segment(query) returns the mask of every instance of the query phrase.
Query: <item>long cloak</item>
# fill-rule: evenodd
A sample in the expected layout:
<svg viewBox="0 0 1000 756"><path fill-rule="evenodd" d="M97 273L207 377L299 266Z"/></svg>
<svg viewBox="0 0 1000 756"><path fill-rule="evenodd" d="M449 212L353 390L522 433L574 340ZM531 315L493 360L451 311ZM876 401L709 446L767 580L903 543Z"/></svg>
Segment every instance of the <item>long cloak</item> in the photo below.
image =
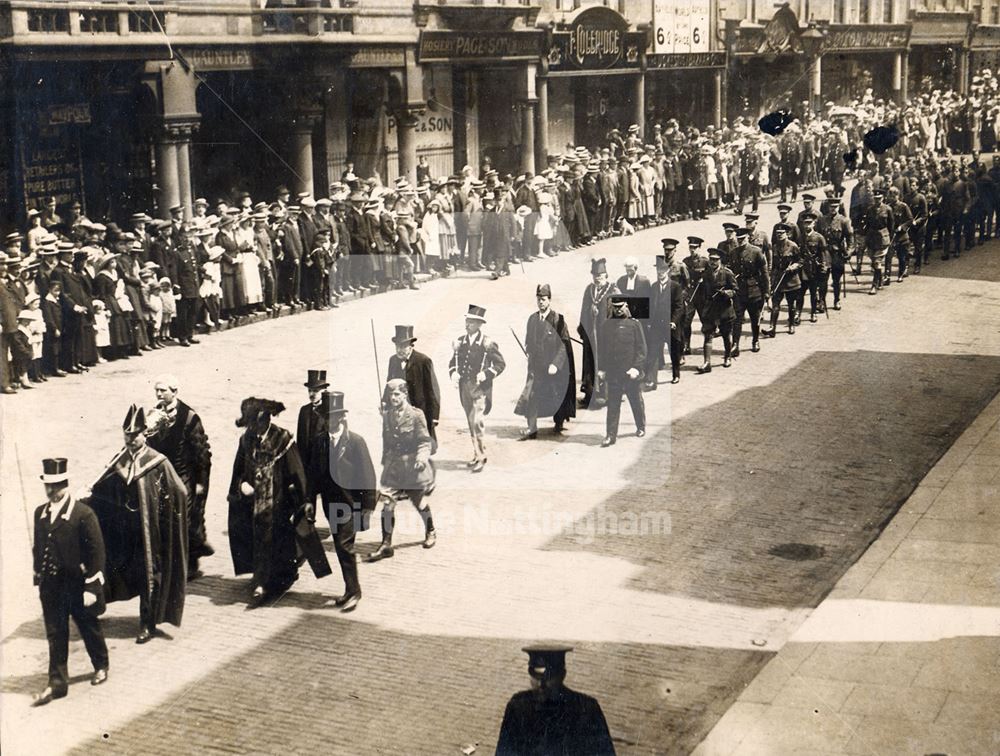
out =
<svg viewBox="0 0 1000 756"><path fill-rule="evenodd" d="M569 331L563 316L550 309L543 321L536 312L529 317L526 328L525 347L528 360L528 376L525 387L515 409L516 414L525 415L532 402L537 416L543 417L552 416L557 423L576 416L575 394L576 390L575 362ZM548 367L555 364L557 371L555 375L549 375Z"/></svg>

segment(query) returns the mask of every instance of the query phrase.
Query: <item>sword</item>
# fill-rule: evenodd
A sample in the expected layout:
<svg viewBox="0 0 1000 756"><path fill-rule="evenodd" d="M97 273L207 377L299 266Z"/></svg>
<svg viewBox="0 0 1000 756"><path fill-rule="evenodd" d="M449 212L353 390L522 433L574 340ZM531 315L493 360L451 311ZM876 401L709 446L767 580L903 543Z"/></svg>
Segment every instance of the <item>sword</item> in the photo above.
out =
<svg viewBox="0 0 1000 756"><path fill-rule="evenodd" d="M781 285L788 271L786 267L778 281L778 283L772 290L772 297L768 297L768 310L773 312L773 306L772 302L774 293L778 293L780 296L781 290ZM780 302L779 305L780 308Z"/></svg>

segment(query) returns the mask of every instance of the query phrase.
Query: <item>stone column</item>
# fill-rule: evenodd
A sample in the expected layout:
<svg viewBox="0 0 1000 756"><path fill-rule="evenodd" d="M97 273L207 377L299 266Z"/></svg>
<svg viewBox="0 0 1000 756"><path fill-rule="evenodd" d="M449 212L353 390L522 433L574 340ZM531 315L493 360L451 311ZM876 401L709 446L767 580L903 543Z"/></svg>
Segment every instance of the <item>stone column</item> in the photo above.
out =
<svg viewBox="0 0 1000 756"><path fill-rule="evenodd" d="M909 77L909 65L908 52L904 51L899 54L900 58L901 74L900 101L901 103L905 103L908 99Z"/></svg>
<svg viewBox="0 0 1000 756"><path fill-rule="evenodd" d="M397 142L399 166L399 176L408 180L413 185L416 181L417 150L414 129L419 111L411 109L407 109L395 115L397 131Z"/></svg>
<svg viewBox="0 0 1000 756"><path fill-rule="evenodd" d="M176 145L177 179L179 202L185 209L185 217L192 217L192 210L193 196L191 174L191 140L193 133L197 128L197 122L179 122L171 125Z"/></svg>
<svg viewBox="0 0 1000 756"><path fill-rule="evenodd" d="M963 47L957 50L956 54L958 58L956 67L958 80L956 87L959 93L963 95L967 94L969 83L969 51Z"/></svg>
<svg viewBox="0 0 1000 756"><path fill-rule="evenodd" d="M522 173L535 172L535 161L534 157L535 141L534 121L535 115L535 102L525 101L520 104L521 108L521 162L520 169Z"/></svg>
<svg viewBox="0 0 1000 756"><path fill-rule="evenodd" d="M548 82L546 77L538 76L536 83L537 105L536 120L535 161L540 170L544 169L548 164Z"/></svg>
<svg viewBox="0 0 1000 756"><path fill-rule="evenodd" d="M297 192L308 192L312 195L314 191L313 162L313 150L312 139L314 130L321 117L319 113L307 113L298 115L293 119L292 128L292 166L295 173L294 181Z"/></svg>
<svg viewBox="0 0 1000 756"><path fill-rule="evenodd" d="M634 123L639 126L639 136L643 138L645 131L645 75L643 71L636 76L634 88Z"/></svg>
<svg viewBox="0 0 1000 756"><path fill-rule="evenodd" d="M718 69L714 71L714 124L717 129L722 127L724 120L724 90L723 69Z"/></svg>
<svg viewBox="0 0 1000 756"><path fill-rule="evenodd" d="M811 70L810 107L814 112L818 109L818 105L822 102L822 56L817 56L814 62Z"/></svg>
<svg viewBox="0 0 1000 756"><path fill-rule="evenodd" d="M180 192L178 176L178 166L177 149L174 138L169 129L164 128L157 145L157 182L159 190L158 203L158 215L165 220L170 218L170 208L180 204Z"/></svg>
<svg viewBox="0 0 1000 756"><path fill-rule="evenodd" d="M894 101L898 104L902 103L903 62L903 52L896 52L893 57L893 63L892 86Z"/></svg>

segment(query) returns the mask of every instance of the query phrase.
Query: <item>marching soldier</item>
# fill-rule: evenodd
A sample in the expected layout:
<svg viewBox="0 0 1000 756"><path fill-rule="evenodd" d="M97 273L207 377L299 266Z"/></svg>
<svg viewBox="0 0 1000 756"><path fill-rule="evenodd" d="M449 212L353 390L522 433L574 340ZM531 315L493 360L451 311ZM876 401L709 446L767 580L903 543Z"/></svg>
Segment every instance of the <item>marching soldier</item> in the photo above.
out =
<svg viewBox="0 0 1000 756"><path fill-rule="evenodd" d="M824 237L814 230L816 214L808 211L800 216L804 231L802 235L800 249L802 256L803 267L800 272L801 287L798 295L796 324L798 324L804 305L805 291L809 291L811 308L810 315L810 322L815 322L818 308L818 284L820 279L827 277L830 266L828 262L829 256Z"/></svg>
<svg viewBox="0 0 1000 756"><path fill-rule="evenodd" d="M707 255L700 250L704 240L694 236L688 236L689 255L682 261L688 270L690 292L686 295L686 309L683 332L684 342L684 355L691 354L691 343L694 312L700 312L704 299L703 287L701 283L709 262Z"/></svg>
<svg viewBox="0 0 1000 756"><path fill-rule="evenodd" d="M750 229L740 228L736 234L738 247L730 267L737 279L737 293L733 300L734 308L732 357L737 358L740 353L740 343L742 335L744 315L749 313L752 337L751 352L759 352L760 323L764 304L770 292L770 282L767 262L761 249L748 243Z"/></svg>
<svg viewBox="0 0 1000 756"><path fill-rule="evenodd" d="M470 304L465 320L466 332L454 342L452 357L449 364L449 373L453 383L459 390L461 402L466 415L474 451L473 459L466 464L475 473L481 472L487 461L484 441L485 431L485 417L491 411L493 381L502 373L506 365L497 345L482 333L481 328L486 321L484 308Z"/></svg>
<svg viewBox="0 0 1000 756"><path fill-rule="evenodd" d="M814 221L817 214L813 207L816 198L813 194L807 193L802 195L803 206L803 210L799 212L796 220L796 224L799 234L799 239L803 238L806 233L805 222L805 218L810 215L814 215Z"/></svg>
<svg viewBox="0 0 1000 756"><path fill-rule="evenodd" d="M898 261L897 276L897 282L901 282L907 273L906 269L908 257L913 254L909 238L910 230L913 224L913 218L910 208L900 197L900 189L893 186L888 189L886 205L892 213L894 222L893 233L893 251ZM892 255L887 255L885 267L885 278L884 285L889 287L892 270Z"/></svg>
<svg viewBox="0 0 1000 756"><path fill-rule="evenodd" d="M685 308L685 303L682 283L672 275L672 264L669 254L657 255L656 261L657 281L652 285L648 329L648 351L645 369L645 390L657 390L657 374L662 358L664 344L668 342L669 348L672 376L671 384L677 384L680 379L680 367L682 359L683 319ZM686 267L680 266L680 270L686 271Z"/></svg>
<svg viewBox="0 0 1000 756"><path fill-rule="evenodd" d="M527 422L527 430L522 433L519 440L530 440L537 437L537 421L539 416L553 416L556 433L562 433L565 421L575 416L575 367L570 335L563 316L551 309L551 288L547 283L536 287L537 312L532 314L527 321L524 349L528 364L528 375L525 387L515 409L515 414L524 415Z"/></svg>
<svg viewBox="0 0 1000 756"><path fill-rule="evenodd" d="M772 235L771 242L773 246L777 238L777 225L784 225L787 227L786 234L787 239L798 245L800 238L798 226L790 222L789 217L792 207L787 204L780 204L776 207L779 213L779 220L772 231Z"/></svg>
<svg viewBox="0 0 1000 756"><path fill-rule="evenodd" d="M874 203L865 211L862 221L865 232L865 242L870 258L873 271L872 285L869 294L874 296L883 286L883 267L888 248L890 244L894 230L894 219L892 211L884 204L885 193L881 188L873 191Z"/></svg>
<svg viewBox="0 0 1000 756"><path fill-rule="evenodd" d="M918 181L914 182L912 190L906 199L913 218L909 233L913 247L914 261L914 274L920 274L925 257L925 243L927 232L927 226L930 213L928 199L923 190L927 181L922 176Z"/></svg>
<svg viewBox="0 0 1000 756"><path fill-rule="evenodd" d="M433 454L437 450L436 427L439 421L440 409L440 391L432 360L427 356L415 350L414 345L417 340L413 325L395 325L395 334L392 340L395 346L395 353L389 358L387 381L395 379L404 379L407 385L409 404L423 413L431 440Z"/></svg>
<svg viewBox="0 0 1000 756"><path fill-rule="evenodd" d="M795 334L796 310L801 283L799 272L802 266L801 255L798 245L788 239L789 227L786 223L775 226L775 240L773 248L773 275L777 282L772 289L770 327L763 335L770 338L774 337L779 316L782 297L786 300L788 310L788 334Z"/></svg>
<svg viewBox="0 0 1000 756"><path fill-rule="evenodd" d="M830 261L834 302L833 309L840 310L841 293L847 265L854 242L854 236L850 221L846 216L838 211L840 199L831 199L825 205L825 211L820 231L826 240ZM820 290L823 308L826 308L826 277L823 278Z"/></svg>
<svg viewBox="0 0 1000 756"><path fill-rule="evenodd" d="M642 325L631 317L626 296L619 294L611 296L611 311L609 319L602 325L599 341L600 349L598 378L607 381L608 392L606 426L606 436L600 446L609 448L617 439L623 393L628 398L636 426L636 437L645 436L645 413L641 387L647 355L646 343Z"/></svg>
<svg viewBox="0 0 1000 756"><path fill-rule="evenodd" d="M96 515L87 504L72 497L68 490L67 460L63 458L43 459L43 473L40 477L45 487L47 502L35 510L33 539L34 583L38 586L49 650L48 682L46 688L33 698L32 706L41 706L68 695L68 673L69 617L73 617L94 669L90 684L97 686L107 681L109 664L108 651L98 616L104 611L105 545Z"/></svg>
<svg viewBox="0 0 1000 756"><path fill-rule="evenodd" d="M770 271L772 258L771 251L771 242L767 235L760 230L757 226L759 219L759 214L755 212L745 214L746 227L749 233L747 240L747 245L760 248L767 262L768 268Z"/></svg>
<svg viewBox="0 0 1000 756"><path fill-rule="evenodd" d="M735 315L732 301L736 293L736 280L734 274L721 263L721 251L713 248L708 250L709 256L709 265L703 276L704 301L699 311L704 339L703 349L704 363L696 370L699 374L711 373L712 342L717 332L721 332L724 344L724 356L723 367L731 367L732 334Z"/></svg>
<svg viewBox="0 0 1000 756"><path fill-rule="evenodd" d="M727 264L732 261L735 252L736 252L738 245L736 237L736 232L739 227L737 223L727 222L722 224L724 229L725 239L719 242L717 246L723 256L723 261Z"/></svg>
<svg viewBox="0 0 1000 756"><path fill-rule="evenodd" d="M592 283L584 290L578 329L583 342L583 360L581 380L581 391L583 395L579 405L583 408L599 407L606 400L606 391L596 378L599 370L597 356L599 352L599 337L602 325L608 316L608 302L611 295L618 293L618 289L608 278L605 258L591 260Z"/></svg>
<svg viewBox="0 0 1000 756"><path fill-rule="evenodd" d="M779 162L779 183L782 203L786 202L787 190L791 188L791 198L794 202L797 195L800 178L802 158L802 143L798 127L792 123L778 138Z"/></svg>

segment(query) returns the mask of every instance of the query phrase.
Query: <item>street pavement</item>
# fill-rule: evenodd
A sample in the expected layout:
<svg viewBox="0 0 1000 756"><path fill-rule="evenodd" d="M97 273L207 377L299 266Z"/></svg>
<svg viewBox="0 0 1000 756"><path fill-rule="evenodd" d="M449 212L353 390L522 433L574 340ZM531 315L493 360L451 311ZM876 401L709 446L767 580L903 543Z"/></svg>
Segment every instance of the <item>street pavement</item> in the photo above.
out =
<svg viewBox="0 0 1000 756"><path fill-rule="evenodd" d="M722 238L722 214L707 221L673 224L525 265L496 283L470 274L347 303L338 310L270 320L206 337L196 349L172 348L56 382L4 401L2 596L3 746L8 753L63 752L303 752L411 754L492 753L506 699L527 685L524 643L555 639L573 644L566 684L599 698L620 754L688 753L745 703L737 698L809 632L814 611L875 541L928 474L1000 390L1000 244L991 243L872 297L852 281L843 310L763 343L760 354L743 353L733 368L696 376L697 354L690 357L680 383L645 395L649 434L635 439L627 408L618 445L603 450L604 412L582 411L560 438L543 423L537 442L515 442L523 420L512 413L525 378L525 361L508 327L522 339L537 283L552 285L554 306L575 328L592 255L605 257L614 278L633 254L651 276L660 236ZM367 439L377 462L380 445L379 398L395 323L414 324L419 348L434 359L443 393L437 489L430 500L440 540L432 551L420 549L420 520L405 502L397 509L400 548L393 560L360 567L364 598L356 612L344 616L328 604L343 588L338 574L319 581L307 574L273 606L246 611L247 579L233 577L226 539L226 492L238 435L234 424L242 397L278 398L289 408L276 422L293 429L307 368L327 367L335 390L345 391L351 427ZM45 685L46 643L30 572L29 513L43 498L37 472L42 456L68 456L75 486L90 481L120 445L120 423L130 402L153 404L153 380L164 371L180 376L182 397L201 414L214 449L207 532L218 553L202 563L206 577L191 584L183 628L166 627L172 638L136 647L137 602L111 605L105 623L111 651L111 678L101 689L86 686L88 663L79 641L71 649L71 696L42 709L29 709L30 694ZM508 359L487 424L489 464L480 476L467 472L472 443L445 367L470 302L487 308L487 332ZM743 752L783 752L764 727ZM986 596L997 587L986 561L973 572ZM976 603L971 594L939 595L935 605ZM359 551L369 554L380 538L376 528L360 537ZM769 229L777 217L773 200L762 205L761 227ZM918 550L907 563L934 574ZM864 690L849 704L856 713L872 695ZM944 676L949 668L931 650L927 659ZM860 595L880 602L897 596Z"/></svg>

